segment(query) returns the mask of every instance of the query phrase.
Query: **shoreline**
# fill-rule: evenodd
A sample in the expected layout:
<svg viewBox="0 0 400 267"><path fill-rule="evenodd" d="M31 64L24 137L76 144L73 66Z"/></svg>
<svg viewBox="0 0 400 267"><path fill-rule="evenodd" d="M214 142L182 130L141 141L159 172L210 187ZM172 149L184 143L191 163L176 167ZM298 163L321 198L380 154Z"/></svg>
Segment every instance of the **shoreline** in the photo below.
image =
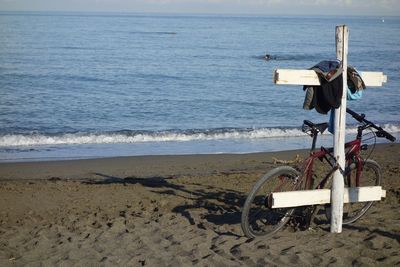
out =
<svg viewBox="0 0 400 267"><path fill-rule="evenodd" d="M383 175L382 187L387 190L386 198L374 204L363 217L353 224L343 226L342 234L330 234L329 223L321 212L308 229L303 232L290 224L270 238L257 238L251 241L244 237L240 227L241 209L248 193L256 181L267 171L279 165L274 163L274 158L282 160L292 160L298 155L303 158L307 155L307 150L244 154L127 157L87 160L16 163L0 163L0 266L57 266L61 265L116 266L320 266L334 265L392 266L400 262L400 213L398 209L400 202L400 144L377 145L372 158L381 164Z"/></svg>
<svg viewBox="0 0 400 267"><path fill-rule="evenodd" d="M299 149L297 150L288 150L273 152L237 153L205 154L165 155L128 156L79 159L17 162L0 162L0 180L6 180L21 179L25 180L34 179L47 179L51 178L68 179L79 179L94 178L97 173L105 172L114 176L127 176L131 175L144 177L165 176L200 175L207 175L214 172L235 170L250 171L258 169L267 171L273 164L273 158L284 160L293 160L298 154L303 159L308 156L309 149ZM376 156L378 162L381 157L380 153L384 152L391 148L400 151L400 143L394 143L392 144L377 144L372 157Z"/></svg>
<svg viewBox="0 0 400 267"><path fill-rule="evenodd" d="M289 150L277 152L263 152L236 154L231 153L223 154L204 154L170 155L130 156L83 159L59 160L0 163L0 180L25 179L23 180L56 178L65 179L78 179L93 178L99 172L107 172L111 175L120 176L132 175L145 177L160 176L204 175L219 171L260 169L265 164L267 168L272 162L272 157L278 158L284 160L291 160L297 153L303 157L307 156L308 150Z"/></svg>

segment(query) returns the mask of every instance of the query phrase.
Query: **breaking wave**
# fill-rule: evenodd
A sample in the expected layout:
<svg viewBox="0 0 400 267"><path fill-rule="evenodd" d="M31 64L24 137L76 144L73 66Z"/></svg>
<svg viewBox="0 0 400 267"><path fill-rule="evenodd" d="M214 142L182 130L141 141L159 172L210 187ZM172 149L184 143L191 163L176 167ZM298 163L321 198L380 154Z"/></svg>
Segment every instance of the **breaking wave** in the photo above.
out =
<svg viewBox="0 0 400 267"><path fill-rule="evenodd" d="M50 134L35 133L23 134L6 134L0 135L0 147L30 146L53 145L67 145L90 144L106 144L129 143L162 142L176 142L199 141L244 139L250 140L252 139L283 138L301 137L306 135L298 128L260 128L256 129L252 128L219 128L221 129L193 130L179 130L157 131L136 131L126 130L113 132L91 133L84 133L80 132L76 133ZM391 133L400 133L400 125L386 124L383 128ZM356 127L351 127L346 131L350 134L356 133Z"/></svg>

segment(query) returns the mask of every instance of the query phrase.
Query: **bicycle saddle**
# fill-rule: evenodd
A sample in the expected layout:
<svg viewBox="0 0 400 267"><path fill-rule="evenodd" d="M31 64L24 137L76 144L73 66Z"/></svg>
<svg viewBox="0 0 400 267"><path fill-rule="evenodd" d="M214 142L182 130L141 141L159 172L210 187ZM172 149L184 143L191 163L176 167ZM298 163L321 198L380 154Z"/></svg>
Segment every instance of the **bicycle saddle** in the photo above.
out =
<svg viewBox="0 0 400 267"><path fill-rule="evenodd" d="M328 127L328 123L319 123L315 124L308 120L304 120L302 128L302 131L306 133L306 132L311 131L314 133L316 133L318 132L322 134Z"/></svg>

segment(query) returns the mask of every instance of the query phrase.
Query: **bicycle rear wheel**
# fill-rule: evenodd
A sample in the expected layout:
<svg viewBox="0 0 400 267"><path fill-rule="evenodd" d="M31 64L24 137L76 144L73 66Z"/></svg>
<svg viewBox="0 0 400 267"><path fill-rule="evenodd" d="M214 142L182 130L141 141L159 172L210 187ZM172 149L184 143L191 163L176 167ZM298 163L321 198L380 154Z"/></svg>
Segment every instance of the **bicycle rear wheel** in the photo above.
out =
<svg viewBox="0 0 400 267"><path fill-rule="evenodd" d="M246 200L242 211L241 226L244 233L248 238L253 238L259 236L269 236L275 233L283 227L288 221L294 210L293 208L288 208L274 209L270 208L271 198L271 193L274 192L295 191L298 187L299 173L294 168L287 166L281 166L283 167L278 167L265 174L253 187Z"/></svg>
<svg viewBox="0 0 400 267"><path fill-rule="evenodd" d="M357 185L356 181L357 169L357 164L353 164L350 168L346 173L345 178L345 187L351 187L374 186L379 186L381 183L381 169L379 165L375 161L371 160L366 160L362 162L362 171L361 176ZM368 202L362 202L350 203L344 204L343 209L343 220L342 225L349 224L354 222L364 215L367 211L372 205L373 201ZM331 216L331 212L330 208L326 208L326 216L329 222Z"/></svg>

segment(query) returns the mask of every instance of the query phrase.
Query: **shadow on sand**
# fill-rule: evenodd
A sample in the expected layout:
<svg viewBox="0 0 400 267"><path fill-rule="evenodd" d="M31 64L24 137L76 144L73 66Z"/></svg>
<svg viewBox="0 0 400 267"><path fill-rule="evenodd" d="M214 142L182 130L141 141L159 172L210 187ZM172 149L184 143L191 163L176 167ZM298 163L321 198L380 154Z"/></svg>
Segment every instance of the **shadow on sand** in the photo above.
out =
<svg viewBox="0 0 400 267"><path fill-rule="evenodd" d="M178 205L171 210L185 217L190 223L204 229L204 225L201 223L196 224L195 220L190 214L190 210L202 208L207 211L201 218L216 226L223 225L235 225L240 224L241 216L241 209L247 196L240 192L212 186L193 183L189 184L190 189L183 185L177 184L170 182L177 177L154 177L144 178L130 177L122 178L99 173L93 173L104 179L98 180L86 180L82 182L85 184L94 184L98 185L119 184L127 185L134 184L139 184L145 187L152 189L151 191L155 193L175 196L184 198L191 201L185 201L193 204ZM228 233L217 233L228 235L238 235L230 232Z"/></svg>
<svg viewBox="0 0 400 267"><path fill-rule="evenodd" d="M100 180L87 180L82 182L85 184L95 184L99 185L118 184L128 185L133 184L139 184L152 190L150 191L159 194L170 195L190 200L184 202L189 202L193 204L178 205L171 210L174 212L180 214L188 220L191 225L195 225L199 228L206 229L202 222L196 224L195 219L191 216L190 211L201 208L205 209L206 213L200 217L215 226L226 225L236 225L240 224L241 218L241 209L246 199L247 195L241 192L228 189L195 183L190 183L188 187L171 182L177 177L154 177L144 178L130 177L122 178L99 173L94 174L103 178ZM400 243L400 236L399 234L377 229L372 230L366 227L354 225L343 225L344 228L362 231L367 231L372 234L376 234L394 239ZM324 215L323 206L316 211L316 217L313 218L313 224L319 226L322 230L329 231L329 223ZM219 227L213 227L213 230L218 234L239 236L231 232L226 232L222 233L216 230ZM294 227L300 230L306 230L298 225Z"/></svg>

